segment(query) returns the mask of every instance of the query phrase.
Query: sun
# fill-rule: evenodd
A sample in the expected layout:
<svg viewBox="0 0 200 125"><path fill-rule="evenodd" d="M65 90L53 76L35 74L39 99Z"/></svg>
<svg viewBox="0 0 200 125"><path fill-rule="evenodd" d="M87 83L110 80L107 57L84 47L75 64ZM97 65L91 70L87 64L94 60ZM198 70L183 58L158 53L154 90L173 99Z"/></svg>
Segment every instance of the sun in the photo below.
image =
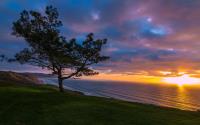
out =
<svg viewBox="0 0 200 125"><path fill-rule="evenodd" d="M176 77L171 77L163 78L163 80L162 81L166 83L173 84L175 84L181 87L182 86L186 85L190 85L199 84L200 83L200 79L199 78L195 78L188 76L190 75L185 74L184 75Z"/></svg>

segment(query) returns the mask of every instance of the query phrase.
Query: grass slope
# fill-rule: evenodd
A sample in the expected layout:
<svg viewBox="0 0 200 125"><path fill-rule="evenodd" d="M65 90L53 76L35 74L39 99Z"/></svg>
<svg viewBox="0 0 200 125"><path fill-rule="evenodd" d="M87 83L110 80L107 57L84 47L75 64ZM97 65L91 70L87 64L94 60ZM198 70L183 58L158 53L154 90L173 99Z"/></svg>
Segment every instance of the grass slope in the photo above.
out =
<svg viewBox="0 0 200 125"><path fill-rule="evenodd" d="M37 78L37 77L31 74L23 73L19 73L8 71L0 71L0 85L4 85L2 84L6 82L8 84L13 85L11 84L17 85L15 84L20 85L32 85L41 84L40 82ZM8 82L9 80L9 84Z"/></svg>
<svg viewBox="0 0 200 125"><path fill-rule="evenodd" d="M156 107L156 106L140 104L136 103L130 103L122 101L117 100L94 97L85 96L77 94L72 92L60 93L56 91L53 87L45 86L37 86L33 87L29 86L25 87L19 86L4 86L0 88L0 125L200 125L200 112L195 112L183 111L175 109Z"/></svg>

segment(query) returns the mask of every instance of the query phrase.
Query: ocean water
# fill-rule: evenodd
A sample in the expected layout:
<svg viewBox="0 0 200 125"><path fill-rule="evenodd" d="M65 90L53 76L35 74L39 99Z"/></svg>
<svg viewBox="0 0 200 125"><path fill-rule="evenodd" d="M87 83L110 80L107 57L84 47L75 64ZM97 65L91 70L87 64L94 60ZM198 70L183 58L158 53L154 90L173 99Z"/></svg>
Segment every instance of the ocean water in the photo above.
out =
<svg viewBox="0 0 200 125"><path fill-rule="evenodd" d="M86 94L86 95L97 96L107 97L114 98L127 101L144 103L168 107L178 108L184 110L200 110L200 87L190 87L186 86L180 87L174 85L160 84L150 84L132 83L122 82L100 81L96 81L76 80L65 80L64 83L65 88L82 92ZM41 78L45 83L58 85L57 84L57 79L55 78Z"/></svg>

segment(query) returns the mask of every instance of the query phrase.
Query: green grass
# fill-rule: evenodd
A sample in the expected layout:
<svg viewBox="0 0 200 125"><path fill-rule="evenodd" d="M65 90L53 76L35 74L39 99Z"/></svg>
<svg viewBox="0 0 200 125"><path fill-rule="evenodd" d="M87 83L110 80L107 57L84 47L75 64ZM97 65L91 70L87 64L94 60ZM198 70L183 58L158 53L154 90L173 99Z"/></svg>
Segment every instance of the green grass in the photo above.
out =
<svg viewBox="0 0 200 125"><path fill-rule="evenodd" d="M195 112L183 111L176 109L156 107L156 106L140 104L136 103L132 103L111 99L100 98L96 97L92 97L80 95L72 92L60 93L52 87L48 86L34 86L36 87L28 86L24 87L20 86L0 86L0 125L200 125L200 112Z"/></svg>

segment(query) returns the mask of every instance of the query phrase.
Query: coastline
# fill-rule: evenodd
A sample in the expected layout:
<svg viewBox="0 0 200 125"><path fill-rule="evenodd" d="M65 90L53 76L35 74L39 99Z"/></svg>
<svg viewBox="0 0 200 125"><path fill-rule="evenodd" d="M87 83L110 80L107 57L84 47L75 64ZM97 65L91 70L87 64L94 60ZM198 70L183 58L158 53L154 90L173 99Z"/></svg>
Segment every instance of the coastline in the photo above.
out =
<svg viewBox="0 0 200 125"><path fill-rule="evenodd" d="M73 91L82 93L83 95L101 97L107 98L111 98L128 102L134 102L143 104L152 105L163 107L173 108L182 110L191 111L199 111L200 109L200 97L199 99L200 89L193 88L195 89L188 88L180 89L179 87L171 85L162 85L148 84L130 83L103 81L80 80L75 80L71 79L70 80L66 80L64 83L64 87L65 89ZM37 76L39 80L41 80L43 83L57 86L57 79L56 77L42 76Z"/></svg>
<svg viewBox="0 0 200 125"><path fill-rule="evenodd" d="M131 101L124 99L115 98L111 96L100 95L99 93L99 95L90 93L88 92L81 91L81 90L66 86L65 84L64 87L64 88L66 92L70 92L75 93L80 95L89 96L98 97L110 99L114 100L123 101L129 103L138 104L145 105L149 105L162 108L167 109L172 109L186 111L199 112L200 110L198 109L193 109L195 110L189 109L191 110L187 109L184 109L173 107L168 106L164 106L160 105L147 103L135 101ZM58 86L57 83L42 83L44 84L56 87Z"/></svg>
<svg viewBox="0 0 200 125"><path fill-rule="evenodd" d="M196 125L200 124L200 116L199 112L185 111L177 109L158 106L147 104L136 103L118 100L116 99L109 99L101 97L89 96L81 95L67 90L65 93L58 92L55 86L44 85L34 86L22 86L17 85L13 86L8 86L0 87L0 97L1 103L0 118L0 124L5 125L13 125L17 123L23 124L40 125L38 124L49 125L54 125L58 124L64 125L68 124L73 125L86 125L98 123L102 125L154 125L191 125Z"/></svg>

